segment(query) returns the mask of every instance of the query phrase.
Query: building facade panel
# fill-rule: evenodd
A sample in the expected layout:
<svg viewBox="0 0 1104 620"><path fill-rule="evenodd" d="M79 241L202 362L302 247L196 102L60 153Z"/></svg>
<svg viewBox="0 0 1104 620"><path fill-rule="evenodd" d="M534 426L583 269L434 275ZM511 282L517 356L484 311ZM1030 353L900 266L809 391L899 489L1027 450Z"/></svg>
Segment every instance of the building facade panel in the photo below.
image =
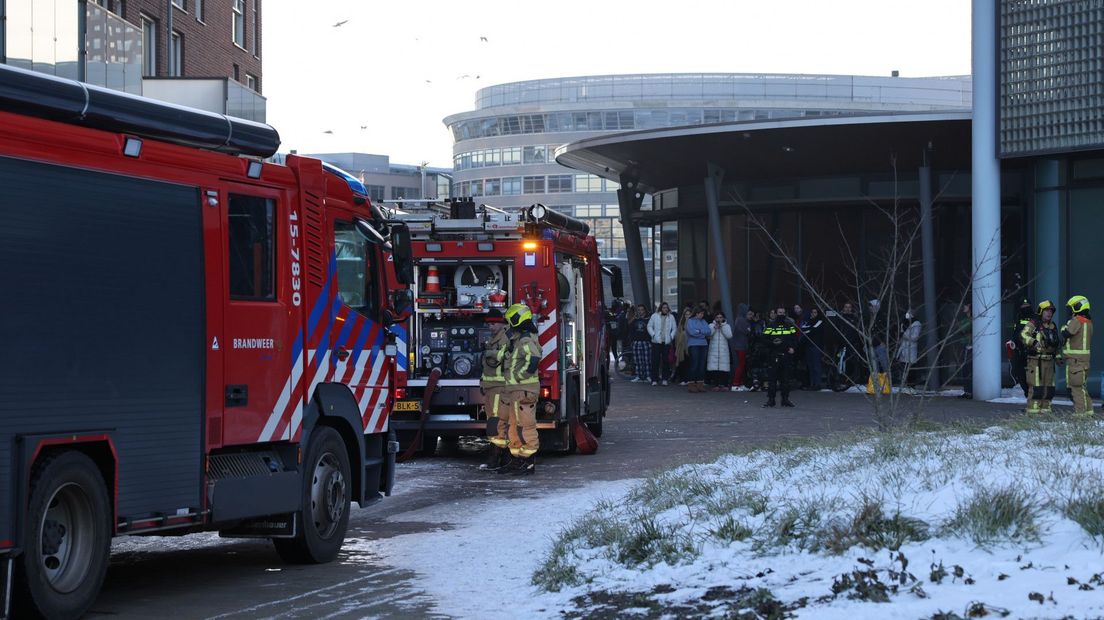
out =
<svg viewBox="0 0 1104 620"><path fill-rule="evenodd" d="M1045 2L1025 2L1021 0L1001 0L1000 5L999 105L1000 109L999 152L1005 157L1089 149L1104 147L1104 3L1084 0L1049 0Z"/></svg>

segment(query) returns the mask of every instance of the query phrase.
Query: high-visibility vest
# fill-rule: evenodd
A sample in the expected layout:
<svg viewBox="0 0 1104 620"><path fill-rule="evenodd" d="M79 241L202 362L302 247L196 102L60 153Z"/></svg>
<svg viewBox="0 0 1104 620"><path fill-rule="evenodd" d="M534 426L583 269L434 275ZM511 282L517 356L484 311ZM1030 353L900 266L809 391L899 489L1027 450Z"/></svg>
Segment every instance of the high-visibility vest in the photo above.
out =
<svg viewBox="0 0 1104 620"><path fill-rule="evenodd" d="M539 384L538 370L529 371L531 358L537 358L538 366L542 351L535 334L524 334L514 340L512 350L509 354L509 361L507 365L507 384L537 391Z"/></svg>
<svg viewBox="0 0 1104 620"><path fill-rule="evenodd" d="M1062 330L1067 335L1067 339L1063 348L1063 355L1067 356L1088 358L1090 354L1090 347L1092 332L1092 321L1086 317L1074 315Z"/></svg>
<svg viewBox="0 0 1104 620"><path fill-rule="evenodd" d="M500 384L506 382L505 370L510 341L505 330L501 330L487 342L482 357L482 375L481 379L484 384Z"/></svg>

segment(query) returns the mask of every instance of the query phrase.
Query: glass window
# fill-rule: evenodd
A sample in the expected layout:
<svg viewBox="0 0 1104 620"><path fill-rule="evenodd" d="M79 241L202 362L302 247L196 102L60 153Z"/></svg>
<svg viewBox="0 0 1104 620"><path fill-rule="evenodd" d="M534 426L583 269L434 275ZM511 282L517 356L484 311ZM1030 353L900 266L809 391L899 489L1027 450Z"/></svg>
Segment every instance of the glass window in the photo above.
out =
<svg viewBox="0 0 1104 620"><path fill-rule="evenodd" d="M491 149L484 151L484 162L485 166L499 166L502 162L502 153L501 149Z"/></svg>
<svg viewBox="0 0 1104 620"><path fill-rule="evenodd" d="M483 196L483 180L475 180L470 182L470 196Z"/></svg>
<svg viewBox="0 0 1104 620"><path fill-rule="evenodd" d="M502 179L502 195L520 195L522 192L522 177L507 177Z"/></svg>
<svg viewBox="0 0 1104 620"><path fill-rule="evenodd" d="M180 33L174 31L172 34L172 55L171 64L169 72L170 75L176 77L182 76L183 58L184 49L183 38Z"/></svg>
<svg viewBox="0 0 1104 620"><path fill-rule="evenodd" d="M617 191L621 188L618 182L606 179L604 182L605 191Z"/></svg>
<svg viewBox="0 0 1104 620"><path fill-rule="evenodd" d="M549 175L547 179L547 193L565 193L573 191L573 175L568 174L566 175Z"/></svg>
<svg viewBox="0 0 1104 620"><path fill-rule="evenodd" d="M251 196L231 194L229 198L227 231L228 236L229 288L231 299L275 301L275 223L275 204L274 200Z"/></svg>
<svg viewBox="0 0 1104 620"><path fill-rule="evenodd" d="M245 0L232 0L232 34L233 42L240 47L245 48Z"/></svg>
<svg viewBox="0 0 1104 620"><path fill-rule="evenodd" d="M501 194L501 180L496 178L492 178L490 179L485 179L484 184L484 195L489 196L497 196Z"/></svg>
<svg viewBox="0 0 1104 620"><path fill-rule="evenodd" d="M471 155L471 167L476 168L480 168L484 166L484 155L483 151L474 151Z"/></svg>
<svg viewBox="0 0 1104 620"><path fill-rule="evenodd" d="M143 41L143 76L148 77L156 76L157 68L157 21L142 15Z"/></svg>
<svg viewBox="0 0 1104 620"><path fill-rule="evenodd" d="M171 0L173 6L182 10L187 10L186 0Z"/></svg>
<svg viewBox="0 0 1104 620"><path fill-rule="evenodd" d="M410 199L421 199L419 188L413 187L391 186L391 200Z"/></svg>
<svg viewBox="0 0 1104 620"><path fill-rule="evenodd" d="M345 305L365 315L370 315L375 305L375 299L372 274L368 268L369 240L350 222L336 221L334 225L335 251L337 266L337 274L338 294Z"/></svg>
<svg viewBox="0 0 1104 620"><path fill-rule="evenodd" d="M384 200L385 192L385 186L381 185L365 185L368 192L369 198L372 202L380 202Z"/></svg>
<svg viewBox="0 0 1104 620"><path fill-rule="evenodd" d="M251 0L252 33L251 44L251 51L255 57L260 57L260 47L259 43L260 39L260 34L259 30L260 20L258 14L258 0Z"/></svg>
<svg viewBox="0 0 1104 620"><path fill-rule="evenodd" d="M204 13L203 8L204 4L203 0L195 0L194 5L194 10L197 21L204 21Z"/></svg>
<svg viewBox="0 0 1104 620"><path fill-rule="evenodd" d="M502 151L502 161L503 165L515 165L521 163L522 151L521 147L513 147L511 148L504 148Z"/></svg>
<svg viewBox="0 0 1104 620"><path fill-rule="evenodd" d="M259 92L258 81L256 77L252 75L247 73L246 76L246 86L255 92Z"/></svg>
<svg viewBox="0 0 1104 620"><path fill-rule="evenodd" d="M523 153L523 163L528 164L541 163L545 163L546 159L546 148L543 146L525 146Z"/></svg>
<svg viewBox="0 0 1104 620"><path fill-rule="evenodd" d="M523 193L530 194L545 193L545 176L527 176L523 178Z"/></svg>

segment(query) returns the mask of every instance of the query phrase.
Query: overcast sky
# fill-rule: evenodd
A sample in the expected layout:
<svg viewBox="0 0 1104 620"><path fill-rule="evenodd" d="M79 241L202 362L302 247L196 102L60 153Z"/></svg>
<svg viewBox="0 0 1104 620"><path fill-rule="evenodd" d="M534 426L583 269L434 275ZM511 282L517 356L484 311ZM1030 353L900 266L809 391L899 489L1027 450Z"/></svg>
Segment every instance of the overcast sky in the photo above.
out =
<svg viewBox="0 0 1104 620"><path fill-rule="evenodd" d="M263 93L268 99L268 121L282 133L283 151L316 152L353 151L390 155L393 162L451 167L452 139L441 121L447 115L472 109L476 89L494 84L531 79L596 74L684 72L795 73L887 75L896 68L904 76L963 75L970 73L970 0L685 0L664 2L607 0L504 1L270 0L264 4Z"/></svg>

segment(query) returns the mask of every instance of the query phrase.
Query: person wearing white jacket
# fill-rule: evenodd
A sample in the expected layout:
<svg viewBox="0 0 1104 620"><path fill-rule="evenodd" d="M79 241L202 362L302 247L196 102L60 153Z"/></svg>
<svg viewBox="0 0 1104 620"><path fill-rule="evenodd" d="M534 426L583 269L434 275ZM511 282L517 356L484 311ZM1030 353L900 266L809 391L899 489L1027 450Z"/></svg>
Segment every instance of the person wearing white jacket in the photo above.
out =
<svg viewBox="0 0 1104 620"><path fill-rule="evenodd" d="M677 321L670 311L669 305L665 302L660 304L659 310L650 317L647 328L652 344L651 367L651 385L656 385L661 382L663 386L668 384L668 378L671 370L668 356L670 348L674 340Z"/></svg>
<svg viewBox="0 0 1104 620"><path fill-rule="evenodd" d="M724 313L717 313L711 323L706 365L707 375L707 383L711 385L713 391L725 391L729 390L731 367L731 356L729 341L733 336L732 328L726 321Z"/></svg>
<svg viewBox="0 0 1104 620"><path fill-rule="evenodd" d="M919 361L919 344L922 328L921 322L916 319L911 309L906 313L903 324L907 325L901 334L896 359L900 368L901 378L905 384L911 386L913 382L910 377L913 373L913 366Z"/></svg>

